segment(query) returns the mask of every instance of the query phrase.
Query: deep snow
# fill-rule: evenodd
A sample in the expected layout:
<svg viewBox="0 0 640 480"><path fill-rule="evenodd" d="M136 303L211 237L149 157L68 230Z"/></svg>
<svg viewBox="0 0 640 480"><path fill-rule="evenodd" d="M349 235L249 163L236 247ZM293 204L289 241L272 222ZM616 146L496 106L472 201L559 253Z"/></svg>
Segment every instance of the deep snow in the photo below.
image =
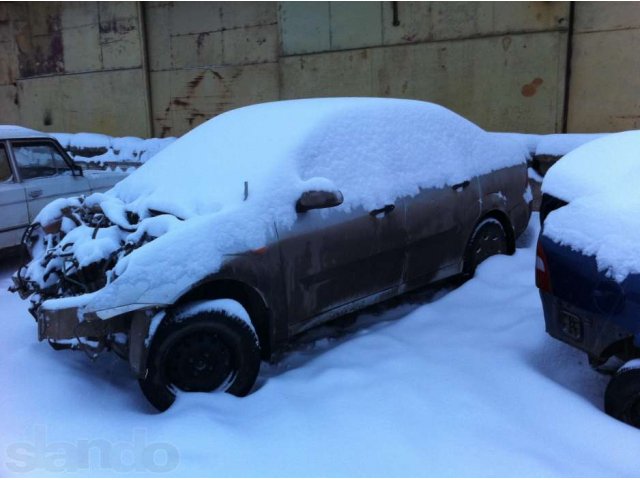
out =
<svg viewBox="0 0 640 480"><path fill-rule="evenodd" d="M640 432L606 416L600 409L607 377L590 370L583 354L547 336L533 274L535 237L538 218L534 215L514 257L494 257L480 266L475 278L455 290L441 292L429 303L423 295L410 295L392 309L360 316L356 328L339 338L302 343L275 365L263 364L257 390L243 400L221 393L182 395L166 414L153 414L121 359L107 355L93 363L78 352L57 352L36 341L36 326L26 311L27 303L6 291L14 265L4 264L0 274L0 301L5 329L0 337L1 424L0 429L0 474L16 475L15 468L35 465L15 454L30 454L46 460L58 449L57 465L82 466L69 454L82 449L83 440L102 440L106 451L125 452L125 467L100 469L98 449L94 449L88 468L55 472L43 469L25 471L30 475L154 475L150 470L125 470L136 458L141 469L152 464L140 454L128 457L125 442L161 452L175 469L160 474L212 476L337 476L635 476L640 470Z"/></svg>

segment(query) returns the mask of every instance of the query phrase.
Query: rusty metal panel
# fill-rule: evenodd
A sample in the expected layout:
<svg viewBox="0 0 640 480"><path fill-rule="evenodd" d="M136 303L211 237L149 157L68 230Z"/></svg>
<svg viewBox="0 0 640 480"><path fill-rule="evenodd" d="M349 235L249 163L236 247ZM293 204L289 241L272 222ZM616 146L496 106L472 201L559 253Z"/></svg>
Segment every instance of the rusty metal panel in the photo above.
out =
<svg viewBox="0 0 640 480"><path fill-rule="evenodd" d="M171 58L171 47L170 24L170 8L166 2L144 2L143 5L146 24L146 28L149 58L148 59L150 70L162 70L171 68L172 63Z"/></svg>
<svg viewBox="0 0 640 480"><path fill-rule="evenodd" d="M566 34L562 32L543 33L484 38L383 49L376 68L378 84L376 93L381 95L424 99L442 104L470 119L486 129L545 133L558 131L561 126L565 69L562 60L566 51Z"/></svg>
<svg viewBox="0 0 640 480"><path fill-rule="evenodd" d="M191 68L206 65L218 65L222 63L223 55L223 49L222 32L204 32L196 34L175 35L170 37L170 67L175 69L184 68Z"/></svg>
<svg viewBox="0 0 640 480"><path fill-rule="evenodd" d="M18 74L18 63L13 42L0 42L0 85L9 85L14 83Z"/></svg>
<svg viewBox="0 0 640 480"><path fill-rule="evenodd" d="M20 77L25 78L38 75L62 73L64 68L60 5L54 2L50 3L35 2L28 4L28 20L13 22L14 39L17 45Z"/></svg>
<svg viewBox="0 0 640 480"><path fill-rule="evenodd" d="M566 53L566 32L548 32L542 33L431 43L309 55L282 59L282 98L296 98L320 95L364 95L422 99L442 104L471 119L486 129L545 133L557 131L561 125L564 73L564 63L560 61Z"/></svg>
<svg viewBox="0 0 640 480"><path fill-rule="evenodd" d="M635 1L631 2L576 2L576 12L575 17L574 32L578 33L608 30L615 30L640 27L640 3Z"/></svg>
<svg viewBox="0 0 640 480"><path fill-rule="evenodd" d="M277 2L273 1L266 1L260 2L250 1L246 2L226 1L221 3L221 15L225 30L226 29L263 25L274 25L277 21Z"/></svg>
<svg viewBox="0 0 640 480"><path fill-rule="evenodd" d="M140 42L139 20L136 7L134 2L99 2L99 26L102 61L104 69L129 68L140 66L142 46Z"/></svg>
<svg viewBox="0 0 640 480"><path fill-rule="evenodd" d="M394 18L394 10L392 2L384 2L382 10L383 40L386 45L438 40L459 39L487 35L554 30L563 30L568 28L569 2L397 2L397 18Z"/></svg>
<svg viewBox="0 0 640 480"><path fill-rule="evenodd" d="M361 1L357 2L345 1L338 1L329 3L330 9L331 49L350 49L378 45L382 45L382 2Z"/></svg>
<svg viewBox="0 0 640 480"><path fill-rule="evenodd" d="M491 2L493 13L493 23L488 33L535 32L539 31L567 30L569 25L570 1L528 1L522 2L508 1L506 2Z"/></svg>
<svg viewBox="0 0 640 480"><path fill-rule="evenodd" d="M151 79L153 102L154 135L161 136L180 135L209 119L230 109L250 104L274 100L278 99L278 66L275 62L251 65L218 67L214 68L152 72Z"/></svg>
<svg viewBox="0 0 640 480"><path fill-rule="evenodd" d="M67 96L60 88L60 76L46 76L20 80L17 81L18 98L21 118L21 124L33 128L42 130L47 129L54 131L64 131L66 125L62 113L62 108L64 101Z"/></svg>
<svg viewBox="0 0 640 480"><path fill-rule="evenodd" d="M328 2L291 2L279 2L278 19L282 48L282 52L286 55L326 51L330 49L330 11Z"/></svg>
<svg viewBox="0 0 640 480"><path fill-rule="evenodd" d="M278 32L276 24L261 26L238 28L230 30L226 30L222 32L224 48L223 59L223 63L229 65L268 62L276 62L278 58Z"/></svg>
<svg viewBox="0 0 640 480"><path fill-rule="evenodd" d="M220 2L172 2L164 8L170 8L170 30L172 35L183 34L190 34L223 30L224 26L222 22L221 13L221 6Z"/></svg>
<svg viewBox="0 0 640 480"><path fill-rule="evenodd" d="M375 49L364 49L360 50L345 51L281 58L280 62L281 70L281 95L283 99L335 96L373 96L375 90L372 66L372 56L377 54ZM397 74L402 75L402 71Z"/></svg>
<svg viewBox="0 0 640 480"><path fill-rule="evenodd" d="M640 102L637 95L640 90L640 59L637 47L640 43L640 29L629 29L625 30L583 33L574 35L568 121L568 131L573 132L589 132L614 131L640 128Z"/></svg>
<svg viewBox="0 0 640 480"><path fill-rule="evenodd" d="M2 85L0 88L0 123L7 124L20 124L20 113L19 109L17 89L15 85Z"/></svg>
<svg viewBox="0 0 640 480"><path fill-rule="evenodd" d="M63 29L81 27L89 25L96 25L99 23L98 12L98 2L66 2L61 11L61 25Z"/></svg>
<svg viewBox="0 0 640 480"><path fill-rule="evenodd" d="M100 37L98 23L64 29L62 31L62 42L64 49L64 70L68 73L80 72L98 70L102 69L102 62L100 44Z"/></svg>
<svg viewBox="0 0 640 480"><path fill-rule="evenodd" d="M59 30L61 27L61 20L62 2L27 2L28 8L28 18L32 35L37 36L48 35L52 34L52 30Z"/></svg>
<svg viewBox="0 0 640 480"><path fill-rule="evenodd" d="M124 136L128 135L145 136L147 122L145 97L139 93L144 91L144 78L140 69L102 72L95 72L75 75L51 76L19 80L18 86L21 115L21 123L32 128L47 131L65 131L69 132L88 131L100 132Z"/></svg>

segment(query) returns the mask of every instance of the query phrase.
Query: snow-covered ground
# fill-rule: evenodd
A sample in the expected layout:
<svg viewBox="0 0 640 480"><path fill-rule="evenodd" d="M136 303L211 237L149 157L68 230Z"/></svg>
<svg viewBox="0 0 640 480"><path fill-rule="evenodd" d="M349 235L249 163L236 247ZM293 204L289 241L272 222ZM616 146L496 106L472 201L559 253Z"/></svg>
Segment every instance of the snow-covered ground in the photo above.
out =
<svg viewBox="0 0 640 480"><path fill-rule="evenodd" d="M92 363L80 353L58 352L36 341L36 327L22 300L6 291L15 261L0 266L0 299L4 329L0 337L1 424L0 429L0 474L69 475L328 476L635 476L640 470L640 432L603 414L601 398L608 378L589 369L584 355L546 335L533 273L537 218L535 214L514 257L492 257L479 268L475 278L455 290L443 290L428 300L426 294L414 294L384 310L366 313L342 337L304 342L274 365L263 365L256 392L242 400L223 393L182 395L168 412L156 415L141 394L125 363L109 354Z"/></svg>

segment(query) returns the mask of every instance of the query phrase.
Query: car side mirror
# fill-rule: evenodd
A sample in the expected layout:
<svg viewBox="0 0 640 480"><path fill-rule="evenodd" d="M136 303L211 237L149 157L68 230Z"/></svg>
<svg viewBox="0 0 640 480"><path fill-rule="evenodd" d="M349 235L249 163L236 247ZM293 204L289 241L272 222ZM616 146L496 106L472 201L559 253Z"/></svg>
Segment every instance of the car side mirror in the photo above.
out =
<svg viewBox="0 0 640 480"><path fill-rule="evenodd" d="M84 175L82 166L81 166L77 164L73 163L72 171L74 176L79 176L83 177Z"/></svg>
<svg viewBox="0 0 640 480"><path fill-rule="evenodd" d="M328 208L337 206L343 203L343 194L339 191L310 190L303 193L298 200L296 204L296 210L299 214L310 210Z"/></svg>

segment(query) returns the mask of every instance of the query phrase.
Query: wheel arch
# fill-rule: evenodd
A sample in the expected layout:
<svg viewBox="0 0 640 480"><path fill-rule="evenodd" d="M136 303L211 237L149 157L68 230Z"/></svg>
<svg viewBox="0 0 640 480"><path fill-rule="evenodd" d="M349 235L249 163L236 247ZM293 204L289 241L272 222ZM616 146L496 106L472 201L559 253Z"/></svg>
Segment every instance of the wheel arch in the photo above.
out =
<svg viewBox="0 0 640 480"><path fill-rule="evenodd" d="M514 253L516 248L516 241L514 228L508 215L504 211L497 209L493 209L483 213L476 223L473 229L468 243L470 243L474 233L479 224L485 220L491 218L495 219L500 222L507 236L508 246L508 252L510 255Z"/></svg>
<svg viewBox="0 0 640 480"><path fill-rule="evenodd" d="M187 303L204 300L231 299L240 303L248 313L259 340L261 349L261 355L264 360L268 360L271 356L273 348L272 344L271 323L270 311L266 301L261 293L253 287L241 281L230 279L211 279L197 284L174 302L174 306L183 305Z"/></svg>

